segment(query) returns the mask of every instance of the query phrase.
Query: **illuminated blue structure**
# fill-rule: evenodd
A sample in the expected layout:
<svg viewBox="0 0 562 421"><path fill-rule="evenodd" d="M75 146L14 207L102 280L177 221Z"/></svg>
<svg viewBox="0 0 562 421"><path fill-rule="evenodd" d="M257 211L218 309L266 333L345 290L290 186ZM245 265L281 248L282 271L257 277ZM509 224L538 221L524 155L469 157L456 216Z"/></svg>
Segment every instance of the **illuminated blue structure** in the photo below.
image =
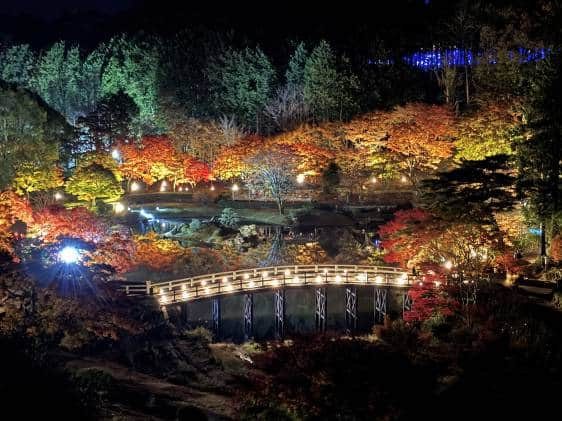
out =
<svg viewBox="0 0 562 421"><path fill-rule="evenodd" d="M481 52L475 53L471 51L460 49L435 49L428 51L419 51L402 57L403 61L408 65L425 70L431 70L446 67L466 66L470 66L482 64L497 64L498 60L497 52L491 51L487 53ZM529 49L519 48L518 50L509 52L508 55L509 60L516 61L521 64L526 63L530 63L542 60L550 53L549 49L540 48L534 49ZM382 65L390 65L396 62L391 59L369 59L367 64Z"/></svg>

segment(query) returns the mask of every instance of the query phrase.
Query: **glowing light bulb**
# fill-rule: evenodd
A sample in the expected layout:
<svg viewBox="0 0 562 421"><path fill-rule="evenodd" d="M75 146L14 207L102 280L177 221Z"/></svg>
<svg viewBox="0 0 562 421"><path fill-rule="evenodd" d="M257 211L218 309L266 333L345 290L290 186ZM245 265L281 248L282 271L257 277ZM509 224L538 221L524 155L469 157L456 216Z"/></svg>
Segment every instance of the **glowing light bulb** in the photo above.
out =
<svg viewBox="0 0 562 421"><path fill-rule="evenodd" d="M111 155L113 159L118 161L119 159L120 161L120 154L118 150L117 149L113 149Z"/></svg>
<svg viewBox="0 0 562 421"><path fill-rule="evenodd" d="M293 280L295 283L299 283L300 281L300 280L299 276L295 276L293 279Z"/></svg>
<svg viewBox="0 0 562 421"><path fill-rule="evenodd" d="M233 192L234 191L238 191L239 190L239 186L237 184L233 184L231 188Z"/></svg>
<svg viewBox="0 0 562 421"><path fill-rule="evenodd" d="M296 178L297 182L297 183L302 184L304 183L305 179L305 174L298 174Z"/></svg>
<svg viewBox="0 0 562 421"><path fill-rule="evenodd" d="M248 288L254 288L255 286L255 285L254 281L250 281L248 286L250 287Z"/></svg>
<svg viewBox="0 0 562 421"><path fill-rule="evenodd" d="M382 284L383 280L382 276L379 275L375 277L375 282L380 284L381 282Z"/></svg>
<svg viewBox="0 0 562 421"><path fill-rule="evenodd" d="M182 294L182 298L185 300L187 300L189 297L189 293L186 291L185 290Z"/></svg>
<svg viewBox="0 0 562 421"><path fill-rule="evenodd" d="M316 283L322 283L322 279L323 280L321 276L317 275L315 279Z"/></svg>
<svg viewBox="0 0 562 421"><path fill-rule="evenodd" d="M211 185L210 190L212 191L216 190L215 189L214 185Z"/></svg>
<svg viewBox="0 0 562 421"><path fill-rule="evenodd" d="M341 283L342 279L340 275L336 275L335 280L336 283Z"/></svg>
<svg viewBox="0 0 562 421"><path fill-rule="evenodd" d="M285 271L285 275L288 276L290 276L291 273L290 270L286 269Z"/></svg>
<svg viewBox="0 0 562 421"><path fill-rule="evenodd" d="M453 263L449 260L444 263L444 267L448 270L452 269L453 265Z"/></svg>
<svg viewBox="0 0 562 421"><path fill-rule="evenodd" d="M249 279L249 273L248 275L247 273L243 275L243 279L245 280Z"/></svg>
<svg viewBox="0 0 562 421"><path fill-rule="evenodd" d="M135 192L140 190L141 189L141 185L139 183L135 182L133 182L130 187L131 192Z"/></svg>
<svg viewBox="0 0 562 421"><path fill-rule="evenodd" d="M63 199L64 197L64 195L60 192L56 192L54 195L55 200L57 200L58 201Z"/></svg>
<svg viewBox="0 0 562 421"><path fill-rule="evenodd" d="M118 201L115 205L114 210L117 214L125 212L127 208L126 209L125 205L119 202Z"/></svg>

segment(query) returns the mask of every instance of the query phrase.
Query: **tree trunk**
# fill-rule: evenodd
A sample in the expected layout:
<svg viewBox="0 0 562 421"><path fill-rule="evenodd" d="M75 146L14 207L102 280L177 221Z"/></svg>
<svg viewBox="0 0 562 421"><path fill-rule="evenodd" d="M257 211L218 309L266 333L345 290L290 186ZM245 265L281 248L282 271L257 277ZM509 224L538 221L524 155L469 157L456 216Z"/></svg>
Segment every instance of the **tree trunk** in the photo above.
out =
<svg viewBox="0 0 562 421"><path fill-rule="evenodd" d="M279 213L280 215L284 215L284 205L282 199L279 198L276 200L277 202Z"/></svg>

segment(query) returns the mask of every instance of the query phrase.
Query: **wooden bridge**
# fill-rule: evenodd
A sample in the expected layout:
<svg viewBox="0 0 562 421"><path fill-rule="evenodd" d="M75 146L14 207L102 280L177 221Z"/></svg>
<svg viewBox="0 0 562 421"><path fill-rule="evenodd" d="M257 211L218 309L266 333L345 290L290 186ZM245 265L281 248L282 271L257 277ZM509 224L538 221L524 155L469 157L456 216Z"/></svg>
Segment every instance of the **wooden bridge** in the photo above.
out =
<svg viewBox="0 0 562 421"><path fill-rule="evenodd" d="M139 285L126 287L129 295L146 295L155 297L165 312L168 306L181 304L187 306L189 302L208 299L212 302L212 329L219 335L221 323L221 298L228 295L243 295L243 315L244 337L252 337L254 321L254 292L273 291L273 319L275 335L281 337L284 332L285 319L286 291L304 287L315 288L315 302L314 315L318 332L326 330L326 320L327 286L345 286L345 327L351 332L357 325L357 287L373 286L373 311L375 323L382 323L387 312L387 293L390 287L401 289L403 297L402 312L411 309L412 303L408 295L408 290L417 279L400 268L381 266L349 265L290 265L254 268L228 272L216 273L163 282L147 282L145 286Z"/></svg>

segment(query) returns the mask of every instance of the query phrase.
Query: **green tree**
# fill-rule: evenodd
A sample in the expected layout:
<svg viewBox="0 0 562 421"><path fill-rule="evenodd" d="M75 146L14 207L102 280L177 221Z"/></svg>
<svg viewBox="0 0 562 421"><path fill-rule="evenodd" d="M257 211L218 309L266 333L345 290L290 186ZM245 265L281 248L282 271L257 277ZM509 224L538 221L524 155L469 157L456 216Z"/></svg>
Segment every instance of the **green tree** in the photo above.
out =
<svg viewBox="0 0 562 421"><path fill-rule="evenodd" d="M107 202L115 201L124 193L120 183L112 171L96 163L87 163L84 165L80 165L71 177L66 181L65 189L68 193L76 196L79 200L83 200L89 202L92 209L95 208L97 199L103 199Z"/></svg>
<svg viewBox="0 0 562 421"><path fill-rule="evenodd" d="M552 56L537 65L537 70L531 82L531 90L527 106L526 127L527 133L526 140L521 141L517 146L517 155L519 167L519 177L517 185L520 196L526 200L528 213L532 215L541 223L543 236L542 241L541 254L545 255L545 227L554 225L554 219L561 210L561 169L562 147L562 99L559 94L562 90L562 79L560 71L562 64L561 55L553 52Z"/></svg>
<svg viewBox="0 0 562 421"><path fill-rule="evenodd" d="M286 82L288 85L301 87L301 90L304 85L305 75L305 67L308 56L304 42L300 42L297 46L293 54L290 59L285 75Z"/></svg>
<svg viewBox="0 0 562 421"><path fill-rule="evenodd" d="M353 92L357 87L357 80L355 76L348 71L338 71L336 58L329 44L325 41L321 41L306 60L304 71L304 99L308 106L313 116L317 120L333 120L337 119L341 120L350 115L355 106L353 98ZM343 59L344 64L347 64L347 60Z"/></svg>
<svg viewBox="0 0 562 421"><path fill-rule="evenodd" d="M477 161L463 161L459 167L447 172L440 173L437 178L422 181L421 188L421 207L444 219L454 221L477 222L493 221L493 213L511 208L515 198L514 191L515 179L510 173L510 157L506 155L496 155Z"/></svg>
<svg viewBox="0 0 562 421"><path fill-rule="evenodd" d="M40 166L44 165L48 166L53 165L58 159L58 138L65 128L52 116L53 112L30 93L20 88L14 88L4 84L0 84L0 159L2 170L0 174L0 190L11 184L18 168L23 165Z"/></svg>
<svg viewBox="0 0 562 421"><path fill-rule="evenodd" d="M261 129L261 120L264 109L270 97L275 79L275 71L268 58L259 48L253 49L247 48L241 51L230 50L219 57L209 66L208 73L211 85L211 92L215 109L224 114L233 114L248 127L254 126L255 132L259 133Z"/></svg>
<svg viewBox="0 0 562 421"><path fill-rule="evenodd" d="M130 96L139 109L139 117L146 124L152 124L156 116L158 97L158 79L159 53L156 47L148 43L137 42L123 37L111 39L108 48L110 52L108 61L102 75L102 93L104 97L117 94L121 91Z"/></svg>
<svg viewBox="0 0 562 421"><path fill-rule="evenodd" d="M7 82L14 83L20 86L28 88L30 87L32 75L37 58L35 54L28 44L22 44L20 45L15 45L6 49L0 53L0 79L1 79Z"/></svg>

